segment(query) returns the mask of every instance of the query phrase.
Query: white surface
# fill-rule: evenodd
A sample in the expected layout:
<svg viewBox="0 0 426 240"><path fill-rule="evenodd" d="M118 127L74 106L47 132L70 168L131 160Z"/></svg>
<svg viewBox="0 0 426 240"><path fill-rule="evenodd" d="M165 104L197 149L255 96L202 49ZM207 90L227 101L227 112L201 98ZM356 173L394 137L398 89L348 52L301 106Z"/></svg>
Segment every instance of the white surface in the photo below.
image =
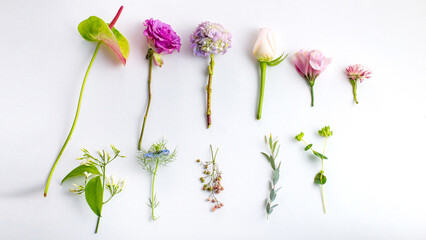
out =
<svg viewBox="0 0 426 240"><path fill-rule="evenodd" d="M115 1L50 1L20 1L1 1L0 118L1 181L0 198L0 239L328 239L426 239L426 209L424 139L426 132L425 62L426 46L426 4L425 0L389 1L335 1L331 0L315 1L215 1L202 4L198 1L123 1L124 10L116 26L129 40L131 50L127 66L123 67L105 47L101 49L88 78L79 120L73 136L54 174L48 197L42 198L43 188L49 171L71 125L83 76L95 46L81 38L77 30L78 23L93 14L109 22L121 5ZM155 187L161 202L157 212L161 217L156 223L149 220L150 212L146 204L150 191L150 176L136 163L135 152L141 124L147 101L147 80L146 41L142 34L142 21L150 16L169 23L182 38L182 52L166 56L164 68L153 70L153 98L145 136L145 147L164 135L179 151L178 160L168 167L160 170ZM104 207L99 233L93 235L96 219L83 198L74 196L58 183L78 162L73 160L81 155L80 148L84 147L93 152L98 149L107 148L114 143L127 158L113 162L107 172L128 179L125 190ZM259 78L258 65L250 53L261 26L273 27L281 38L280 48L291 55L301 48L318 49L334 60L317 80L315 87L316 107L309 107L309 88L287 59L279 67L268 68L262 121L256 119ZM226 55L217 57L213 85L213 124L210 130L205 129L205 94L207 59L192 56L188 38L198 23L205 20L220 22L233 34L233 46ZM209 159L209 144L220 147L218 162L224 173L223 185L226 189L220 196L226 206L214 214L209 211L211 205L204 201L207 193L200 191L201 168L195 163L196 158ZM264 206L271 174L270 167L259 152L268 150L262 138L269 132L279 136L281 147L280 159L283 164L276 210L267 221ZM315 132L324 125L330 125L334 133L327 143L325 170L328 180L325 186L325 195L328 212L323 215L319 189L312 181L320 166L320 162L312 159L292 137L303 130L307 139L319 148L324 142ZM351 87L344 74L345 66L357 63L367 65L373 70L373 77L358 86L359 106L353 103Z"/></svg>

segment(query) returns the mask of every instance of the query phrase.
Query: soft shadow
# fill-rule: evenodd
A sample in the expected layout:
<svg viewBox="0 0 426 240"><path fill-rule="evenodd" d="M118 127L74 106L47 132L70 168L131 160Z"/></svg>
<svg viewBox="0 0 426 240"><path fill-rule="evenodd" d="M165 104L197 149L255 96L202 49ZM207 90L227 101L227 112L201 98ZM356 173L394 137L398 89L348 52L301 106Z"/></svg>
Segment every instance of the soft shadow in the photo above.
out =
<svg viewBox="0 0 426 240"><path fill-rule="evenodd" d="M12 190L11 192L7 193L0 193L0 197L3 198L18 198L27 197L31 196L38 195L41 197L43 196L45 184L41 184L39 185L29 186L29 187L22 189Z"/></svg>

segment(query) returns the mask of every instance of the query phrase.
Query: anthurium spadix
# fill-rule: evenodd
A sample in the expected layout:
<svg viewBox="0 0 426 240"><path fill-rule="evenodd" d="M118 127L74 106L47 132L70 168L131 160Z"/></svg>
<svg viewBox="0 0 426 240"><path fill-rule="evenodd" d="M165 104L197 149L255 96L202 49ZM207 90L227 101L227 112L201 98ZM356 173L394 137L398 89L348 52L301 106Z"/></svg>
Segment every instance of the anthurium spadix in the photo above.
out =
<svg viewBox="0 0 426 240"><path fill-rule="evenodd" d="M114 26L122 11L123 7L122 5L113 20L108 24L101 19L95 16L92 16L80 23L78 27L78 31L85 40L92 42L97 42L97 44L94 53L86 71L81 88L77 108L72 126L68 135L53 165L47 180L45 188L44 195L46 198L51 178L56 166L70 139L74 130L78 118L84 89L87 77L99 49L103 43L111 49L123 65L125 65L129 54L129 45L126 39Z"/></svg>

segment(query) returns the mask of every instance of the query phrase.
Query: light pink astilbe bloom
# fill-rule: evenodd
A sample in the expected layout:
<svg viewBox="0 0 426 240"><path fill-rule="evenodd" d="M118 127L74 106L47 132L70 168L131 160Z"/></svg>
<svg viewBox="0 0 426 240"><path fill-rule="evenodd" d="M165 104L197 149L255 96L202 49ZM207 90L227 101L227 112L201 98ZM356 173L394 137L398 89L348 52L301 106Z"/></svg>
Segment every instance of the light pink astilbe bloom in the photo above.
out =
<svg viewBox="0 0 426 240"><path fill-rule="evenodd" d="M298 73L305 78L308 82L311 88L311 106L314 106L314 101L313 88L315 81L319 74L323 72L330 63L332 58L327 58L323 55L321 51L315 50L308 51L300 50L293 56L292 60Z"/></svg>
<svg viewBox="0 0 426 240"><path fill-rule="evenodd" d="M354 64L356 65L351 65L346 68L346 72L349 79L353 87L353 93L356 104L358 104L357 97L357 83L358 79L361 83L364 79L368 79L370 78L372 73L370 70L359 64Z"/></svg>

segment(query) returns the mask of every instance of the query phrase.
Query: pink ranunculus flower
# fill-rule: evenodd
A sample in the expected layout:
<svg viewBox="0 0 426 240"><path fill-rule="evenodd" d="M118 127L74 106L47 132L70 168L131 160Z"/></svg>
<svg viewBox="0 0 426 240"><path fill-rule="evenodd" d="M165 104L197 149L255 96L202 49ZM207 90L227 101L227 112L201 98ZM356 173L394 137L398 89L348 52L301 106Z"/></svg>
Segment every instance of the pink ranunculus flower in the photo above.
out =
<svg viewBox="0 0 426 240"><path fill-rule="evenodd" d="M147 28L143 32L147 39L149 44L149 47L154 49L156 53L161 54L171 54L175 50L180 51L181 43L181 39L171 27L171 26L158 20L153 20L152 18L145 20L144 24Z"/></svg>
<svg viewBox="0 0 426 240"><path fill-rule="evenodd" d="M331 58L327 58L323 55L321 51L315 50L308 51L300 50L293 56L292 60L298 73L304 77L308 82L310 86L311 90L311 106L314 106L314 100L313 87L316 79L326 68L331 62Z"/></svg>
<svg viewBox="0 0 426 240"><path fill-rule="evenodd" d="M358 105L357 96L357 83L358 79L361 83L364 79L367 79L371 77L371 71L359 64L354 64L356 65L351 65L346 68L346 72L349 79L353 87L353 92L354 100Z"/></svg>

